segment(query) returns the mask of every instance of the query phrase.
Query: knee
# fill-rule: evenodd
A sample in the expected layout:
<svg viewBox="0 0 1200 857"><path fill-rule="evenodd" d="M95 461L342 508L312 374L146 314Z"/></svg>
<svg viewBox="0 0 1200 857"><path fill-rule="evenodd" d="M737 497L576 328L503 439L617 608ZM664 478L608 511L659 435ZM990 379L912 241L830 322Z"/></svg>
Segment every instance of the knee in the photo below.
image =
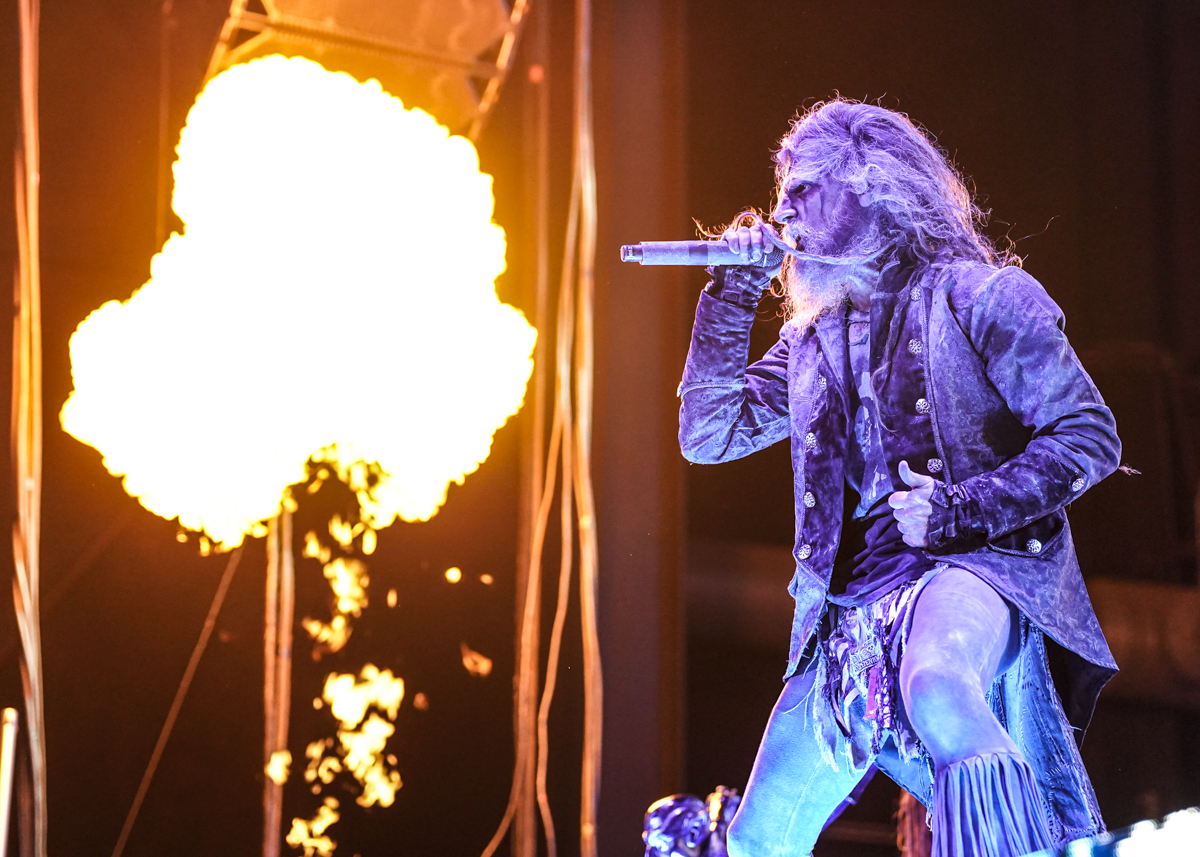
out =
<svg viewBox="0 0 1200 857"><path fill-rule="evenodd" d="M973 676L956 669L952 665L925 663L901 672L901 691L907 712L919 734L936 732L961 718L962 714L980 705L987 706L983 694Z"/></svg>

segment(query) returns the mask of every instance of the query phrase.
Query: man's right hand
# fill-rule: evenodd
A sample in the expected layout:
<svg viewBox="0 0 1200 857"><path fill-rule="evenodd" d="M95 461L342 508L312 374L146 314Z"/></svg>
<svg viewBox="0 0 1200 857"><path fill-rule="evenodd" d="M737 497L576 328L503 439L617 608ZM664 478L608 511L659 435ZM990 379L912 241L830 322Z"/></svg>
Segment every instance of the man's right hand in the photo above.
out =
<svg viewBox="0 0 1200 857"><path fill-rule="evenodd" d="M758 220L750 225L731 226L721 235L729 249L740 256L743 264L755 267L763 267L754 263L761 261L768 252L776 247L785 250L793 250L770 224ZM769 276L774 277L778 275L782 267L782 261L775 266L763 269Z"/></svg>

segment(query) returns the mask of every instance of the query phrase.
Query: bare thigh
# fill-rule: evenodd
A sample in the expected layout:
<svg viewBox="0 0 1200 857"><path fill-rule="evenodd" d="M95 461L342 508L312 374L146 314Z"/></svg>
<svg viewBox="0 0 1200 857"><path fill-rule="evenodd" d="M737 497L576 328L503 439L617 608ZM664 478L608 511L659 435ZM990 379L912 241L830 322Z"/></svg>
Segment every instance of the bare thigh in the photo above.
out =
<svg viewBox="0 0 1200 857"><path fill-rule="evenodd" d="M987 705L984 693L1015 656L1017 613L992 587L964 569L948 568L927 584L919 596L901 664L901 692L911 722L938 765L985 752L1015 752L1015 746Z"/></svg>

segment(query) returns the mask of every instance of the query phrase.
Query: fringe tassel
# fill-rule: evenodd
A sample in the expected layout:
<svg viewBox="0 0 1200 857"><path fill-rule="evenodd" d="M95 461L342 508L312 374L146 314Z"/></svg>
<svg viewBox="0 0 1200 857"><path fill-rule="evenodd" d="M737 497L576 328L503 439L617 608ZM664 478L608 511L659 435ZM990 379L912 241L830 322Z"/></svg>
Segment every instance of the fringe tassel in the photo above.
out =
<svg viewBox="0 0 1200 857"><path fill-rule="evenodd" d="M1032 769L1020 755L1006 754L977 755L952 764L938 772L934 791L932 857L1016 857L1053 846L1038 787Z"/></svg>

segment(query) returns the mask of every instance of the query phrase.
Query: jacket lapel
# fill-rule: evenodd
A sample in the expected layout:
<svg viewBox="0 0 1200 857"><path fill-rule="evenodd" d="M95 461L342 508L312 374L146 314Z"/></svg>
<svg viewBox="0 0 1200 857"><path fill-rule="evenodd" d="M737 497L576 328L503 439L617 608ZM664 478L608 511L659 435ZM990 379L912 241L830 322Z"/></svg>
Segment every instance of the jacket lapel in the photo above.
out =
<svg viewBox="0 0 1200 857"><path fill-rule="evenodd" d="M823 314L815 321L818 338L833 376L832 381L840 393L844 405L848 407L847 392L845 388L845 370L848 360L847 332L841 311Z"/></svg>

